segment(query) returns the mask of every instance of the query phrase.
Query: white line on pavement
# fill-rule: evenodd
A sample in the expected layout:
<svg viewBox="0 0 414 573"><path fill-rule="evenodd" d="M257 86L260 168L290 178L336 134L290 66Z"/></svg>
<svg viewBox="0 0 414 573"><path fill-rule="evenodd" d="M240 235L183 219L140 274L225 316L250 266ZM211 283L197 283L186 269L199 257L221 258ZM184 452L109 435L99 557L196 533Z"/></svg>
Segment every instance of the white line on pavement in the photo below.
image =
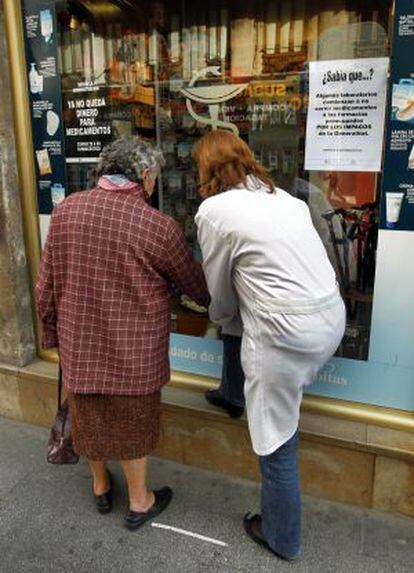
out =
<svg viewBox="0 0 414 573"><path fill-rule="evenodd" d="M196 533L176 527L158 523L152 523L152 527L167 530L173 531L178 533L192 537L205 541L221 546L226 547L229 545L222 541L201 535L201 534Z"/></svg>

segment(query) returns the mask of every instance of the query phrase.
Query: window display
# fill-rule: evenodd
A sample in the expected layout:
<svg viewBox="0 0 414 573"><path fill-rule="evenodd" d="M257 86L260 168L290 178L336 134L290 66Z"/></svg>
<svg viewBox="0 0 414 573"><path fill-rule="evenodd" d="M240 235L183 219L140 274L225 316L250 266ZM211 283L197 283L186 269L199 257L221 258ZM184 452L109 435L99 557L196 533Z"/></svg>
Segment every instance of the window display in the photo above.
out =
<svg viewBox="0 0 414 573"><path fill-rule="evenodd" d="M75 0L69 1L23 0L28 63L28 81L34 105L47 97L54 76L55 104L44 107L44 132L36 150L39 203L43 234L48 230L44 220L65 195L88 188L88 176L105 144L120 136L139 134L154 140L165 155L166 165L158 181L156 206L175 218L182 227L194 256L200 259L194 217L200 203L197 174L191 152L196 139L211 129L226 129L238 134L249 144L257 159L271 171L276 184L306 202L336 273L347 308L347 330L337 355L362 360L368 357L378 229L380 174L374 171L332 171L332 164L309 171L305 170L306 129L309 92L309 62L331 61L348 61L387 62L389 3L334 0L323 2L252 0L244 3L221 0L145 2ZM172 327L177 336L206 337L202 347L220 362L219 329L209 321L206 310L177 293L172 316ZM62 129L65 169L60 169L58 178L53 179L53 140ZM391 226L398 219L402 201L397 192L387 194L387 220ZM191 351L196 341L180 346L182 338L172 338L172 355ZM41 54L55 48L57 63ZM34 133L39 130L39 117L32 114ZM378 136L382 137L383 125L376 125Z"/></svg>

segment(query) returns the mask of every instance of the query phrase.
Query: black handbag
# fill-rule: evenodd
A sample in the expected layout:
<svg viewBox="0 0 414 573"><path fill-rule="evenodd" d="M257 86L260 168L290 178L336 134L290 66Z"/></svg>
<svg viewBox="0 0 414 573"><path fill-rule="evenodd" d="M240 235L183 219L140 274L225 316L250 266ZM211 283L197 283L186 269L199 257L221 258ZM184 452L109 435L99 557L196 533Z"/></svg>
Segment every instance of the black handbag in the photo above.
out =
<svg viewBox="0 0 414 573"><path fill-rule="evenodd" d="M52 464L75 464L79 461L79 457L74 450L71 429L71 419L70 412L67 400L62 403L62 371L59 365L58 390L58 409L50 433L47 450L47 461Z"/></svg>

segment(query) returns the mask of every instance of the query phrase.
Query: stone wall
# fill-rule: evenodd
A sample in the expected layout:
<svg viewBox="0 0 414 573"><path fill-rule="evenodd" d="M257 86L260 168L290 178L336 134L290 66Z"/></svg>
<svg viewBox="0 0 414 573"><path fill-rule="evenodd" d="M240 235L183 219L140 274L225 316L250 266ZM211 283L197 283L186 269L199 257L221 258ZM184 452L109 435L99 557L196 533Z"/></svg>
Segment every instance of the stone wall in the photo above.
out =
<svg viewBox="0 0 414 573"><path fill-rule="evenodd" d="M0 0L0 361L22 367L35 357L35 349L33 327L32 305L23 232L19 177L17 167L12 104L8 65L7 47L5 35L3 12L3 4Z"/></svg>

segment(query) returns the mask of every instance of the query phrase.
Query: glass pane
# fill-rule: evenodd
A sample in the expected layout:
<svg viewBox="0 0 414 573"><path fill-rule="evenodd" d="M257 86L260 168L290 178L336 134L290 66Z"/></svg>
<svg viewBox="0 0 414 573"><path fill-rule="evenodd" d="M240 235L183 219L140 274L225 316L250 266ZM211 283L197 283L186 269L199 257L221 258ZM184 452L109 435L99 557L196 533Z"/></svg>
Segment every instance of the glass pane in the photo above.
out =
<svg viewBox="0 0 414 573"><path fill-rule="evenodd" d="M55 3L59 30L59 62L62 90L68 187L71 192L86 189L90 171L103 147L118 136L140 134L153 140L165 153L166 165L160 178L154 204L177 220L182 227L195 257L200 258L194 219L200 200L198 196L198 177L191 156L192 147L199 137L211 129L227 129L239 134L250 146L258 160L269 169L278 185L306 202L333 265L347 305L348 323L345 337L338 355L366 360L368 353L377 235L379 174L363 172L304 171L304 155L308 89L308 62L315 60L350 59L387 56L389 51L388 31L389 1L334 0L309 2L303 0L203 1L132 2L128 0L97 2L77 0ZM218 328L208 320L207 314L177 294L173 315L173 328L177 333L216 338L220 336Z"/></svg>

